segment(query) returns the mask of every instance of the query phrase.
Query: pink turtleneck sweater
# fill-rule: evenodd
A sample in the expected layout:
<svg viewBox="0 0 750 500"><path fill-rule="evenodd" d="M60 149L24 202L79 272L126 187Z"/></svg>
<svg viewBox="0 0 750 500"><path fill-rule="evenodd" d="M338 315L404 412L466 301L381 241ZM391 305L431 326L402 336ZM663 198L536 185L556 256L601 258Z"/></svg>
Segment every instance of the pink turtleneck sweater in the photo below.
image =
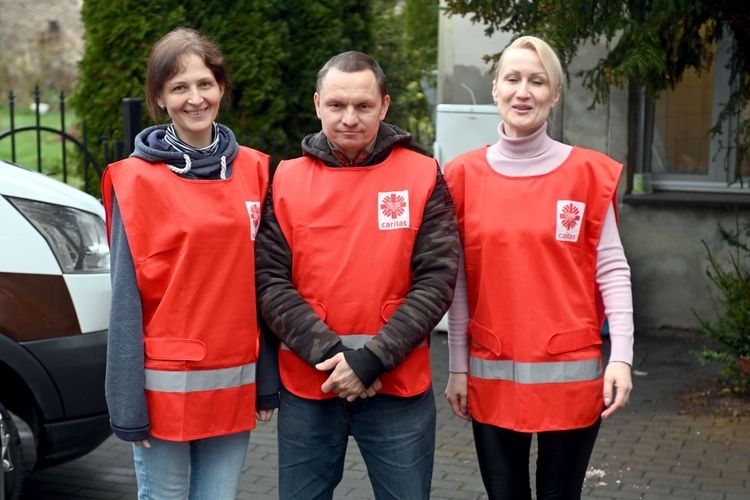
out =
<svg viewBox="0 0 750 500"><path fill-rule="evenodd" d="M596 280L602 295L605 312L609 325L611 348L609 361L621 361L632 365L633 353L633 311L630 272L619 235L613 206L610 207L606 215L597 249L597 263ZM501 139L487 150L487 161L494 170L506 176L514 177L543 175L558 167L570 154L572 147L553 140L546 133L546 123L532 135L521 138L512 138L505 135L502 122L497 128ZM469 338L466 334L469 318L469 313L463 252L461 252L458 277L453 302L449 310L449 368L451 372L467 372L469 359Z"/></svg>

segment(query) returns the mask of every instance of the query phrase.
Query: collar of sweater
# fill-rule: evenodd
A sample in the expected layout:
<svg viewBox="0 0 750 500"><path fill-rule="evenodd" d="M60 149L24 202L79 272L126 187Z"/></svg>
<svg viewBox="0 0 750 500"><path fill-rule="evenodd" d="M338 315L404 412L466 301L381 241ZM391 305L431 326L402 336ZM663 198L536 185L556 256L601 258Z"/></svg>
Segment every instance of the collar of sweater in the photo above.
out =
<svg viewBox="0 0 750 500"><path fill-rule="evenodd" d="M498 127L499 141L486 149L486 159L492 169L501 174L510 177L526 177L543 175L550 172L560 166L570 154L572 147L554 140L546 134L546 123L531 135L520 138L512 138L505 135L502 122Z"/></svg>
<svg viewBox="0 0 750 500"><path fill-rule="evenodd" d="M548 151L552 146L554 142L547 134L547 122L529 136L513 138L505 134L504 129L504 121L498 125L499 140L495 146L499 154L508 158L516 159L531 158L539 156Z"/></svg>

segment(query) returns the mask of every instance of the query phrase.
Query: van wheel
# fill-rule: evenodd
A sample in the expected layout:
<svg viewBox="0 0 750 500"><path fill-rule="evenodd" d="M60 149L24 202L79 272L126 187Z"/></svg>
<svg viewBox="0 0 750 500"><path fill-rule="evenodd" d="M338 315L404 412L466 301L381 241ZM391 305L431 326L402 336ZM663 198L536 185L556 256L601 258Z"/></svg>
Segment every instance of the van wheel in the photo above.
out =
<svg viewBox="0 0 750 500"><path fill-rule="evenodd" d="M3 473L3 481L0 482L4 487L4 500L17 500L20 496L24 477L25 469L23 459L23 449L21 440L17 428L13 419L2 404L0 404L0 417L2 418L4 434L8 436L7 449L3 459L10 462L12 469ZM5 467L0 467L1 474Z"/></svg>

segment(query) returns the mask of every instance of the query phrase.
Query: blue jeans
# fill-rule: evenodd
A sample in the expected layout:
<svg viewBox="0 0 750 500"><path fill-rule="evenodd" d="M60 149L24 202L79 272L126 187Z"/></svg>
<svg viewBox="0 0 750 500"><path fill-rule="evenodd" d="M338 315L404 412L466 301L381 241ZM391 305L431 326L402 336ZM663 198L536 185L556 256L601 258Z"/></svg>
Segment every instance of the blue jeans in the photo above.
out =
<svg viewBox="0 0 750 500"><path fill-rule="evenodd" d="M134 458L138 489L138 500L234 500L249 444L250 431L185 442L166 441L152 437L148 439L152 447L134 446Z"/></svg>
<svg viewBox="0 0 750 500"><path fill-rule="evenodd" d="M279 490L280 500L331 500L336 487L342 479L348 436L354 436L365 462L376 499L410 500L429 499L435 450L436 410L432 388L417 396L405 398L382 394L350 402L337 398L319 401L300 398L282 388L278 420Z"/></svg>

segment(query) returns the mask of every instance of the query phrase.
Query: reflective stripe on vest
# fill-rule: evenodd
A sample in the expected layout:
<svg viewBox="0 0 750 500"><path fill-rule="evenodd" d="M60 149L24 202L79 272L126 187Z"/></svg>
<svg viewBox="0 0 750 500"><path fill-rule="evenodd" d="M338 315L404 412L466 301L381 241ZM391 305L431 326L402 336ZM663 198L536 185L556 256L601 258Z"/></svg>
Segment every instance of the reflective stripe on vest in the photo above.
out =
<svg viewBox="0 0 750 500"><path fill-rule="evenodd" d="M483 379L504 380L522 384L537 384L587 381L602 378L600 359L594 359L579 361L555 362L522 363L509 360L488 360L471 356L470 361L470 372L472 376Z"/></svg>
<svg viewBox="0 0 750 500"><path fill-rule="evenodd" d="M356 335L349 335L341 336L342 344L346 347L352 349L357 349L361 348L370 340L374 338L374 335L354 334ZM417 348L427 346L427 341L423 339L423 342L418 345ZM282 350L290 350L286 344L282 343Z"/></svg>
<svg viewBox="0 0 750 500"><path fill-rule="evenodd" d="M210 370L184 371L173 371L145 369L145 389L153 391L179 393L226 389L255 383L256 363L249 363L245 365L235 367Z"/></svg>

